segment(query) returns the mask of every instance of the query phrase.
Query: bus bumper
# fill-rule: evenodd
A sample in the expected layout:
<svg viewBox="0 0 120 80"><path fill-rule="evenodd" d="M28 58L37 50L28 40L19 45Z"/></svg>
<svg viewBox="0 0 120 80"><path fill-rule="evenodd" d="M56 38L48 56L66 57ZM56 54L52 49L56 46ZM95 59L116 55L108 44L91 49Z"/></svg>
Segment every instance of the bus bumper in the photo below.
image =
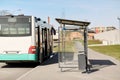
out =
<svg viewBox="0 0 120 80"><path fill-rule="evenodd" d="M36 61L37 60L36 55L37 54L0 54L0 62L14 61Z"/></svg>

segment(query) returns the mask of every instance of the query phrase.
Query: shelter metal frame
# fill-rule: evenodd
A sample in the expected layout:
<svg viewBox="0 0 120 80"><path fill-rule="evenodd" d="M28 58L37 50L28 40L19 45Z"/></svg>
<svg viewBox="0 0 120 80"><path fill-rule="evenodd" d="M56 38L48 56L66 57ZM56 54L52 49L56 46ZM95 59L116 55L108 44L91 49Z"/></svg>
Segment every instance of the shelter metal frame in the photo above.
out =
<svg viewBox="0 0 120 80"><path fill-rule="evenodd" d="M56 20L60 25L60 27L58 27L58 35L59 39L58 48L58 53L60 53L60 41L62 44L62 52L65 52L65 43L64 39L65 37L65 33L64 35L65 31L64 30L66 25L71 25L80 26L79 30L83 29L84 31L83 30L84 36L84 53L86 61L86 70L87 72L89 68L88 61L88 44L87 40L88 32L88 27L87 27L90 23L91 22L82 21L72 20L64 19L56 18ZM58 56L59 68L61 68L60 63L60 54L58 54ZM63 36L62 37L62 41L60 40L60 36ZM60 34L60 29L61 31L61 35Z"/></svg>

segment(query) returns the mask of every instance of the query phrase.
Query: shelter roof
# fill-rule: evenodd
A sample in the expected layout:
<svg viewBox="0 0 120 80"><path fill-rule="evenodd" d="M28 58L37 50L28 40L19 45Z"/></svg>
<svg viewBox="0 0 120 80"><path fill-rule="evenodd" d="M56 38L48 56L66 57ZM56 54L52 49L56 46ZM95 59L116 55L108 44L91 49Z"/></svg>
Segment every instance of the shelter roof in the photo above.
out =
<svg viewBox="0 0 120 80"><path fill-rule="evenodd" d="M82 21L72 20L64 19L56 18L56 21L60 24L71 25L82 26L86 26L87 27L90 23L91 22Z"/></svg>

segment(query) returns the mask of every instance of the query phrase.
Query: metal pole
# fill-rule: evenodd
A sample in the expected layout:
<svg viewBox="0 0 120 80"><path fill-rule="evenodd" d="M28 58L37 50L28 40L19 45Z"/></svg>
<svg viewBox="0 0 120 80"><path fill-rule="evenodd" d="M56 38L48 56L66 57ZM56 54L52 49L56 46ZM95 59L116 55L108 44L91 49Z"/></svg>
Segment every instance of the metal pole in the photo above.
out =
<svg viewBox="0 0 120 80"><path fill-rule="evenodd" d="M120 18L119 17L117 18L119 21L119 30L120 28Z"/></svg>
<svg viewBox="0 0 120 80"><path fill-rule="evenodd" d="M118 34L119 38L118 36L119 40L119 45L120 43L120 18L119 17L117 18L119 22L119 36Z"/></svg>
<svg viewBox="0 0 120 80"><path fill-rule="evenodd" d="M61 46L60 48L61 44L60 46L61 41L61 37L60 33L61 35L60 29L62 26L62 25L61 23L59 28L58 26L58 41L59 39L58 46L58 61L59 65L58 65L60 69L60 67L61 55Z"/></svg>
<svg viewBox="0 0 120 80"><path fill-rule="evenodd" d="M87 39L88 31L87 27L85 27L84 32L84 49L86 62L86 71L88 71L88 47L87 44L88 46Z"/></svg>
<svg viewBox="0 0 120 80"><path fill-rule="evenodd" d="M62 47L62 53L63 53L62 57L64 60L64 64L65 62L65 29L64 31L65 27L65 24L63 24L62 31L62 44L63 42Z"/></svg>
<svg viewBox="0 0 120 80"><path fill-rule="evenodd" d="M65 32L64 27L65 29L65 24L63 24L63 29L62 27L63 31L63 48L62 46L63 50L63 53L65 53L64 44L64 39L65 37L64 36Z"/></svg>
<svg viewBox="0 0 120 80"><path fill-rule="evenodd" d="M60 68L60 27L58 27L58 41L59 39L58 44L58 63L59 63L58 67Z"/></svg>

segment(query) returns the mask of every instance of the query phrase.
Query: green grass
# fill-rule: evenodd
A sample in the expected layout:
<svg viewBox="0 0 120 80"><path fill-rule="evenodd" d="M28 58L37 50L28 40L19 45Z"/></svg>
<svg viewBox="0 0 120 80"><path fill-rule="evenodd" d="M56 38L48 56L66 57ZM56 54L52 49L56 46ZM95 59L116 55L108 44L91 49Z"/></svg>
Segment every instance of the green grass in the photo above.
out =
<svg viewBox="0 0 120 80"><path fill-rule="evenodd" d="M111 56L119 60L120 60L120 45L112 45L108 46L94 46L88 47L98 52Z"/></svg>
<svg viewBox="0 0 120 80"><path fill-rule="evenodd" d="M97 44L102 44L102 42L98 40L88 40L88 45ZM84 44L84 41L82 40L79 41L83 44Z"/></svg>
<svg viewBox="0 0 120 80"><path fill-rule="evenodd" d="M102 44L102 42L98 40L88 40L88 45L97 44Z"/></svg>
<svg viewBox="0 0 120 80"><path fill-rule="evenodd" d="M65 52L74 52L74 41L66 41L65 44ZM52 49L55 51L58 52L58 46ZM62 52L62 44L60 47L61 50L59 51ZM61 44L61 43L60 42L60 44Z"/></svg>

